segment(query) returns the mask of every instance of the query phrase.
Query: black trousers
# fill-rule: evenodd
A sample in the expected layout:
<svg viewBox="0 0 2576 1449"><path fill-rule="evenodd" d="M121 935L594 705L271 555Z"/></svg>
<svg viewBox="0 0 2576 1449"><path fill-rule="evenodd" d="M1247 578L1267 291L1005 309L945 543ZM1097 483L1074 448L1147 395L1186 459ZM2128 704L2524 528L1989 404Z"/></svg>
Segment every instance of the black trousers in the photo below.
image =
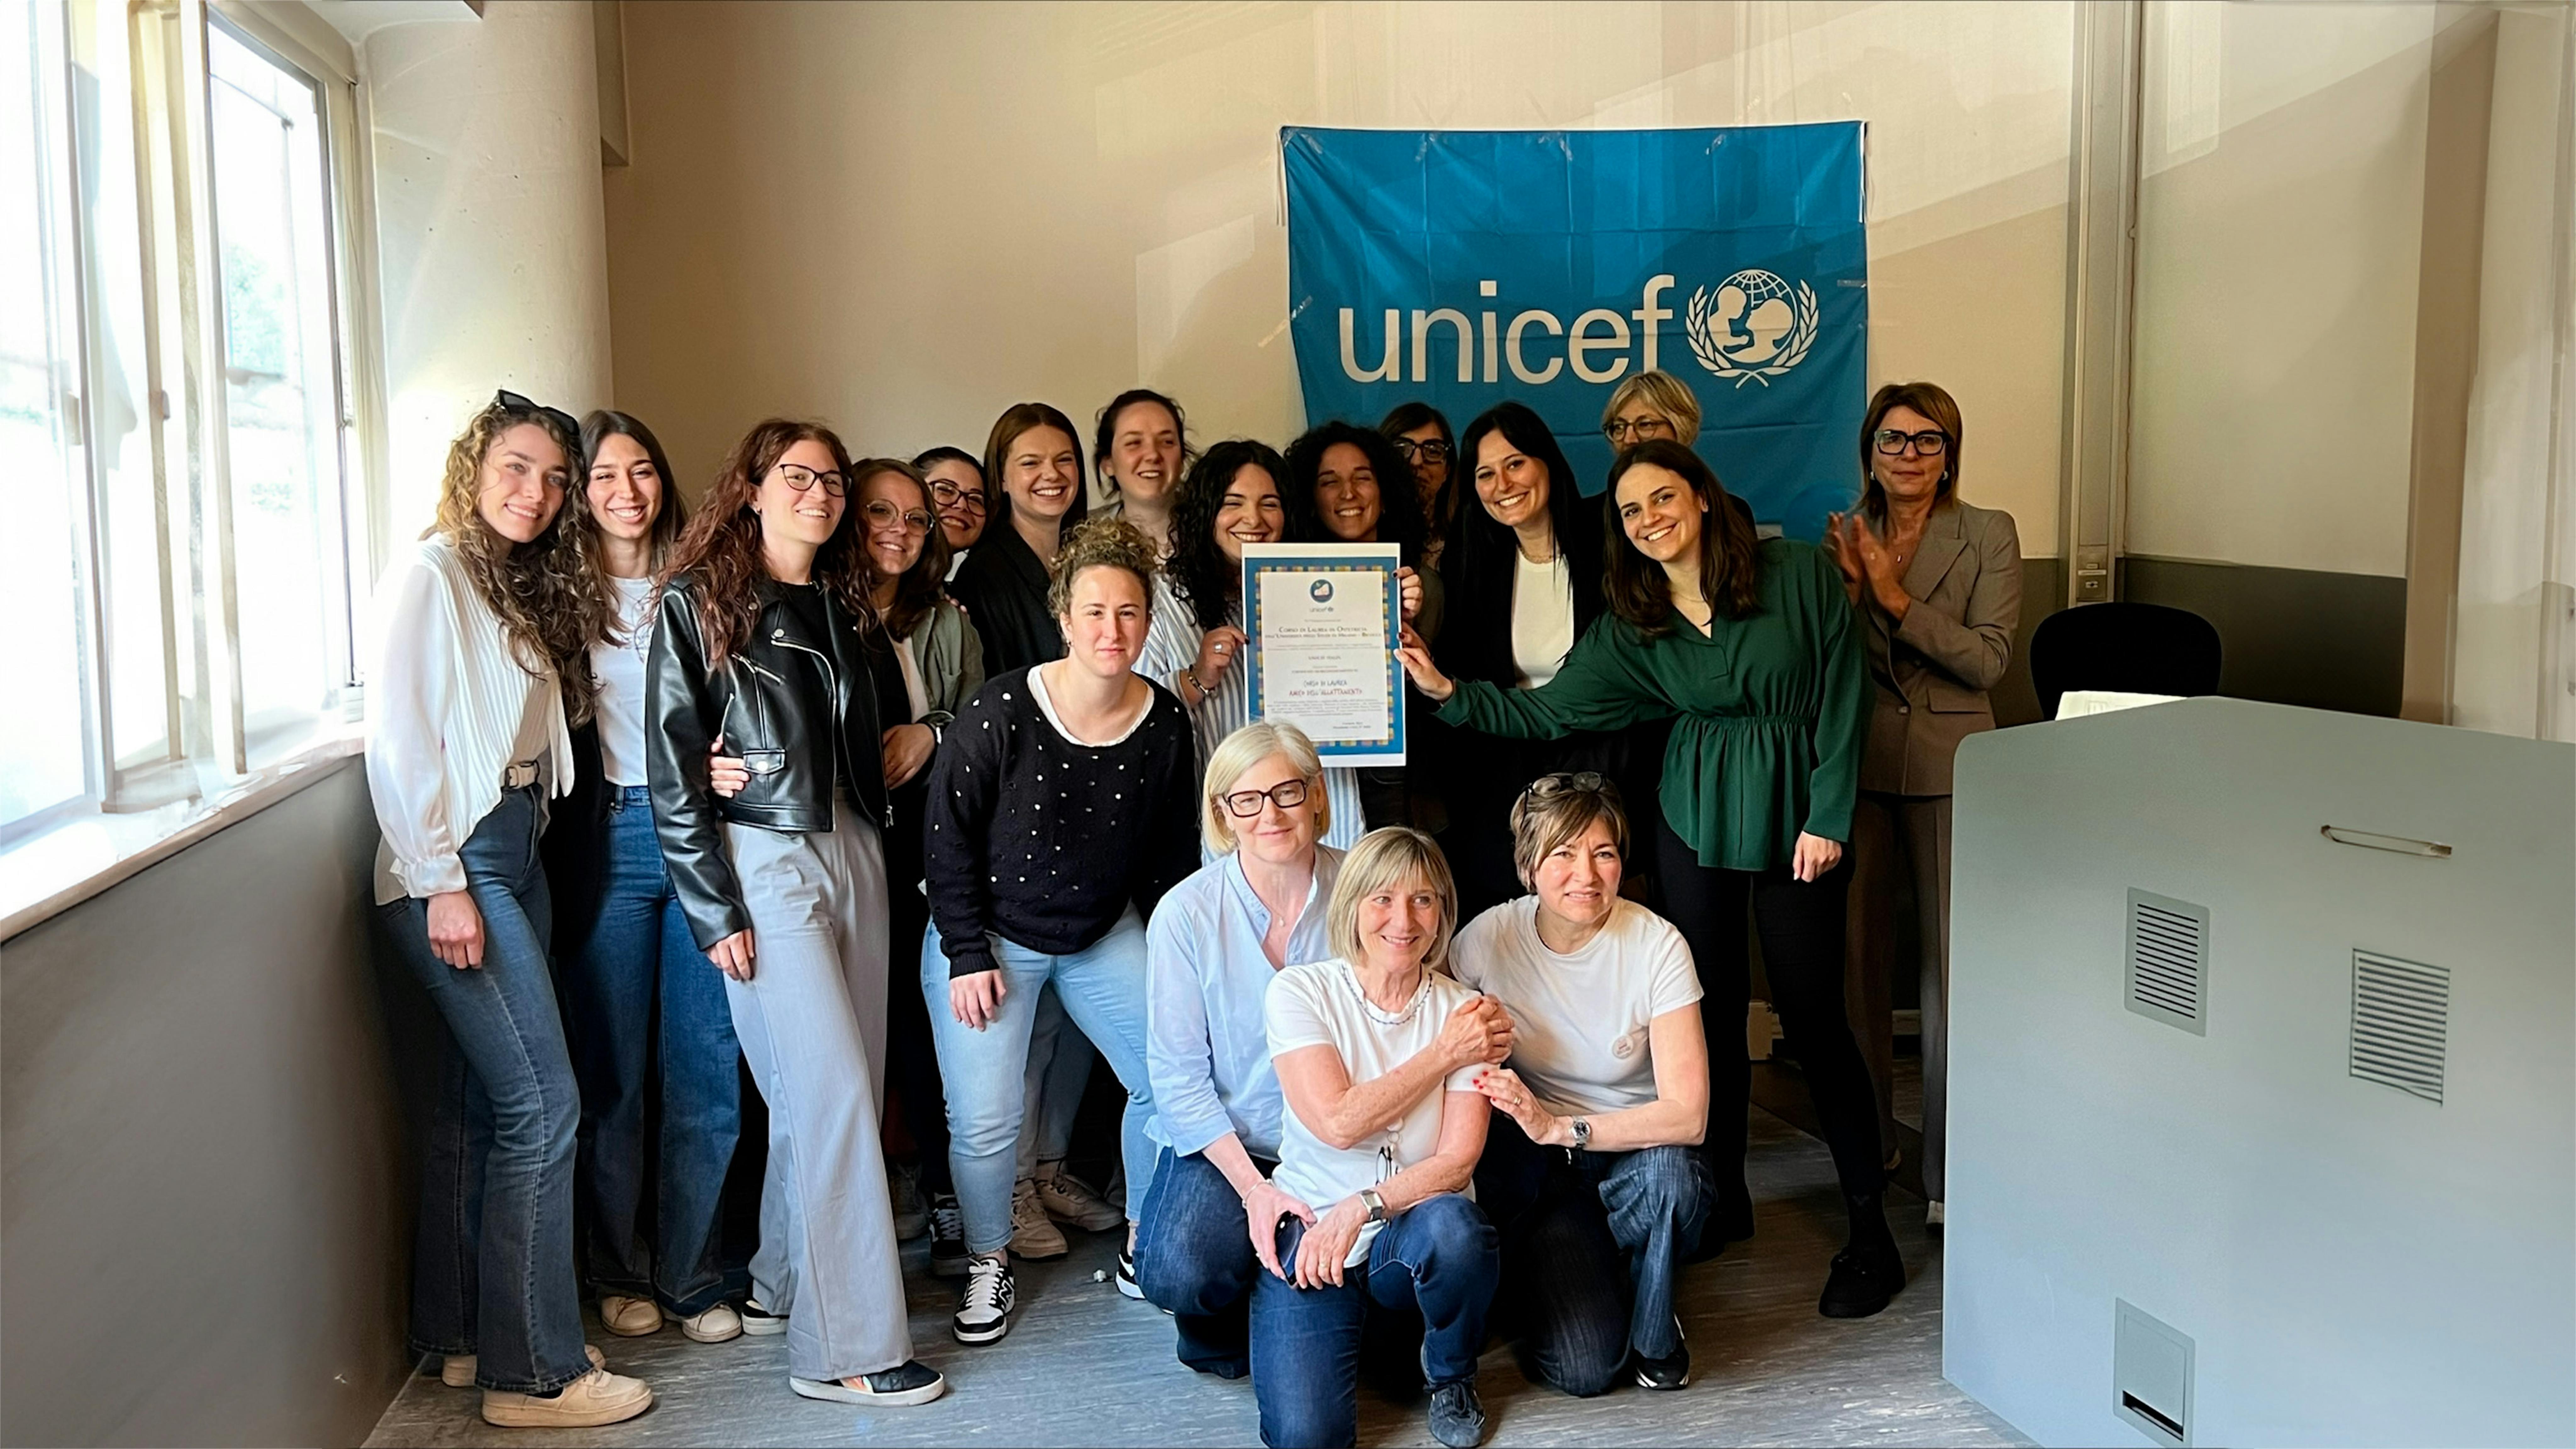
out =
<svg viewBox="0 0 2576 1449"><path fill-rule="evenodd" d="M1691 948L1704 993L1702 1008L1710 1071L1709 1120L1703 1150L1718 1196L1708 1235L1712 1243L1750 1236L1751 1202L1744 1175L1751 1073L1744 1035L1751 991L1747 912L1760 937L1772 1005L1782 1019L1789 1049L1798 1059L1846 1195L1876 1194L1882 1186L1883 1168L1875 1093L1846 1017L1843 992L1849 856L1816 882L1797 882L1785 864L1756 872L1700 866L1695 850L1675 834L1658 809L1658 867L1664 911Z"/></svg>

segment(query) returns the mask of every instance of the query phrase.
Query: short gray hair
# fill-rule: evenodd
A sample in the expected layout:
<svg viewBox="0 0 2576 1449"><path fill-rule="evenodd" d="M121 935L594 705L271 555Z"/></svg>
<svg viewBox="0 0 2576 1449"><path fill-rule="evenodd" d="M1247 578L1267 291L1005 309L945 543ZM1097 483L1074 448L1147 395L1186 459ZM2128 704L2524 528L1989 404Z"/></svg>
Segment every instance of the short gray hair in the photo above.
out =
<svg viewBox="0 0 2576 1449"><path fill-rule="evenodd" d="M1256 721L1231 732L1212 751L1203 774L1201 825L1204 844L1211 855L1224 855L1236 849L1239 841L1235 826L1220 797L1246 772L1273 756L1283 756L1306 782L1316 811L1318 839L1331 828L1330 803L1324 788L1322 761L1308 736L1295 724Z"/></svg>
<svg viewBox="0 0 2576 1449"><path fill-rule="evenodd" d="M1429 889L1439 901L1440 921L1435 940L1421 962L1426 971L1444 969L1457 923L1458 903L1452 873L1439 846L1426 834L1407 827L1388 827L1369 832L1344 856L1326 912L1327 945L1355 967L1367 961L1357 916L1362 900L1388 888L1417 883Z"/></svg>

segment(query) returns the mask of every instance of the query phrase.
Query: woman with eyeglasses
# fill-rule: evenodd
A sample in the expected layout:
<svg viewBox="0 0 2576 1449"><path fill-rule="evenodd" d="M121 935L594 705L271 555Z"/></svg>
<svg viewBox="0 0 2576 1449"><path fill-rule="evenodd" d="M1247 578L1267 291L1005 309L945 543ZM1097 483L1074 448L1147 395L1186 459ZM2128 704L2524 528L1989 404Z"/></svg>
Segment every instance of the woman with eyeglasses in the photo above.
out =
<svg viewBox="0 0 2576 1449"><path fill-rule="evenodd" d="M1445 416L1425 402L1413 401L1398 405L1379 424L1378 431L1389 439L1412 469L1419 506L1425 521L1425 539L1420 559L1424 588L1423 604L1413 623L1426 642L1436 643L1445 617L1445 591L1438 573L1455 523L1458 501L1454 466L1455 440Z"/></svg>
<svg viewBox="0 0 2576 1449"><path fill-rule="evenodd" d="M1636 373L1621 381L1613 390L1605 406L1600 426L1614 453L1640 443L1657 439L1677 442L1686 447L1693 445L1702 419L1701 405L1687 382L1670 372L1657 369Z"/></svg>
<svg viewBox="0 0 2576 1449"><path fill-rule="evenodd" d="M1218 745L1251 722L1250 669L1241 656L1248 646L1241 582L1245 546L1284 542L1288 526L1281 485L1288 468L1277 452L1260 442L1238 439L1217 443L1196 461L1182 487L1173 520L1175 546L1157 578L1153 619L1139 670L1172 690L1190 712L1201 764L1213 759ZM1332 827L1326 843L1344 849L1365 830L1359 770L1343 767L1324 770L1322 788L1331 799Z"/></svg>
<svg viewBox="0 0 2576 1449"><path fill-rule="evenodd" d="M1854 820L1848 987L1856 1030L1873 1068L1882 1118L1893 1141L1891 976L1894 968L1896 881L1909 875L1918 904L1924 1183L1929 1224L1942 1223L1946 1134L1946 1022L1952 761L1963 738L1996 727L1989 695L2009 666L2020 614L2021 562L2014 520L2008 513L1971 506L1958 498L1962 420L1954 398L1933 383L1884 385L1866 411L1859 445L1864 484L1861 510L1831 518L1827 542L1861 617L1874 698Z"/></svg>
<svg viewBox="0 0 2576 1449"><path fill-rule="evenodd" d="M1006 409L993 425L986 448L984 473L1001 495L978 543L950 587L980 635L988 670L996 674L1062 658L1066 645L1049 604L1049 567L1065 535L1088 516L1087 487L1077 430L1061 411L1044 403L1023 402Z"/></svg>
<svg viewBox="0 0 2576 1449"><path fill-rule="evenodd" d="M814 424L772 418L754 427L736 446L670 561L648 659L647 760L662 852L696 941L721 970L737 1035L769 1110L769 1150L746 1331L786 1334L791 1391L811 1399L875 1405L925 1404L945 1391L944 1378L913 1359L878 1122L887 1050L889 753L870 636L880 628L866 532L852 515L850 459L836 435ZM729 798L712 787L710 759L718 739L747 769L747 784Z"/></svg>
<svg viewBox="0 0 2576 1449"><path fill-rule="evenodd" d="M570 416L505 390L475 415L449 448L434 524L379 584L380 649L369 677L367 777L381 833L373 895L405 962L442 1018L414 1254L410 1336L413 1351L443 1355L442 1382L482 1388L482 1417L495 1426L591 1426L622 1422L650 1408L654 1394L642 1381L608 1373L584 1339L573 1243L575 1157L580 1098L549 963L550 893L536 850L548 799L571 784L570 724L589 715L588 651L609 634L607 611L562 513L580 448L580 429Z"/></svg>
<svg viewBox="0 0 2576 1449"><path fill-rule="evenodd" d="M1284 966L1269 981L1264 1004L1265 1033L1284 1103L1276 1184L1286 1198L1247 1206L1269 1221L1251 1224L1264 1251L1251 1303L1251 1369L1262 1441L1275 1449L1353 1444L1365 1321L1373 1309L1420 1315L1424 1328L1418 1362L1430 1389L1429 1429L1447 1449L1473 1449L1487 1429L1475 1376L1497 1278L1497 1235L1474 1201L1472 1170L1485 1143L1490 1109L1476 1084L1512 1048L1513 1028L1503 1006L1446 975L1456 918L1456 895L1441 851L1426 835L1401 827L1372 831L1344 858L1326 907L1326 957Z"/></svg>
<svg viewBox="0 0 2576 1449"><path fill-rule="evenodd" d="M957 447L941 446L928 449L914 458L911 465L922 474L931 491L934 509L949 558L947 577L953 580L971 550L981 539L991 507L990 491L981 462L972 454Z"/></svg>
<svg viewBox="0 0 2576 1449"><path fill-rule="evenodd" d="M948 1094L951 1161L971 1259L952 1333L963 1344L993 1343L1009 1332L1017 1302L1011 1259L1016 1152L1025 1115L1024 1076L1041 992L1052 986L1069 1018L1097 1045L1128 1092L1121 1151L1136 1207L1152 1177L1151 1094L1145 1063L1145 917L1198 863L1192 833L1196 786L1190 725L1177 699L1135 671L1149 624L1154 548L1122 520L1096 519L1075 530L1058 556L1051 597L1066 656L990 677L952 727L934 766L928 812L927 883L933 922L918 963ZM1132 1279L1133 1205L1121 1272Z"/></svg>
<svg viewBox="0 0 2576 1449"><path fill-rule="evenodd" d="M1527 405L1505 401L1474 419L1461 441L1473 501L1462 500L1443 574L1457 616L1433 648L1446 675L1523 691L1546 683L1605 607L1599 513L1585 502L1551 428ZM1436 722L1425 732L1440 770L1449 827L1442 838L1470 916L1521 893L1511 857L1508 812L1524 783L1565 768L1610 771L1626 757L1616 737L1589 733L1561 741L1525 741L1461 735Z"/></svg>
<svg viewBox="0 0 2576 1449"><path fill-rule="evenodd" d="M1279 1267L1268 1229L1290 1214L1311 1223L1314 1210L1278 1188L1282 1102L1264 1031L1264 995L1279 969L1329 956L1324 919L1343 852L1321 843L1333 820L1313 743L1293 725L1253 723L1230 733L1209 755L1200 804L1200 832L1211 861L1164 896L1148 928L1147 1062L1157 1109L1149 1131L1161 1150L1139 1221L1134 1283L1143 1297L1175 1315L1178 1358L1196 1371L1234 1380L1249 1372L1248 1303L1256 1275Z"/></svg>
<svg viewBox="0 0 2576 1449"><path fill-rule="evenodd" d="M646 666L655 602L653 576L665 565L687 516L661 445L644 423L624 413L598 410L583 424L584 482L567 494L565 525L576 537L595 586L614 610L610 634L589 651L599 696L592 721L571 734L577 779L548 826L543 849L554 894L559 980L582 1106L576 1183L586 1231L585 1273L606 1329L623 1337L653 1334L668 1317L694 1342L724 1342L742 1333L741 1319L724 1296L745 1265L724 1255L721 1227L723 1189L740 1134L739 1050L719 974L694 942L657 842L646 763ZM648 1101L658 1132L647 1150Z"/></svg>
<svg viewBox="0 0 2576 1449"><path fill-rule="evenodd" d="M1511 1059L1478 1083L1499 1114L1476 1172L1480 1202L1502 1235L1502 1300L1537 1378L1577 1397L1605 1393L1625 1371L1647 1389L1675 1390L1689 1383L1689 1354L1673 1304L1678 1271L1697 1250L1713 1194L1698 1148L1706 1129L1709 1088L1700 988L1688 946L1673 925L1620 895L1630 831L1616 787L1596 773L1543 776L1514 803L1511 822L1516 867L1532 893L1485 911L1461 932L1452 956L1459 981L1502 1000L1515 1025Z"/></svg>
<svg viewBox="0 0 2576 1449"><path fill-rule="evenodd" d="M1662 910L1688 941L1706 996L1703 1020L1710 1065L1710 1117L1704 1152L1716 1186L1713 1243L1751 1236L1753 1211L1744 1176L1750 1072L1743 1030L1750 994L1747 912L1761 935L1766 976L1837 1166L1851 1233L1818 1302L1826 1317L1863 1317L1881 1310L1903 1283L1903 1264L1883 1213L1879 1123L1868 1075L1844 1015L1845 845L1849 837L1870 706L1866 661L1841 575L1821 549L1792 539L1760 539L1704 462L1677 441L1651 440L1624 451L1612 468L1604 510L1625 541L1609 558L1610 613L1592 626L1546 685L1514 691L1483 680L1453 680L1415 644L1398 651L1417 686L1453 725L1515 737L1544 738L1673 718L1661 769L1658 869Z"/></svg>
<svg viewBox="0 0 2576 1449"><path fill-rule="evenodd" d="M1102 515L1122 518L1145 534L1167 558L1174 548L1173 517L1189 456L1185 418L1178 402L1152 389L1136 388L1119 394L1098 414L1092 464L1112 498Z"/></svg>

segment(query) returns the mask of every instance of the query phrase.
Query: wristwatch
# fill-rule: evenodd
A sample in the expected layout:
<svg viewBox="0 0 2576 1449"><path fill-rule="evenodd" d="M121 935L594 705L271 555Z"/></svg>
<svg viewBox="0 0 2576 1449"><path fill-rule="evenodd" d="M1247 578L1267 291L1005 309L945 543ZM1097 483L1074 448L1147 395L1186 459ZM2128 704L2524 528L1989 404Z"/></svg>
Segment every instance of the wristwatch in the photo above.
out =
<svg viewBox="0 0 2576 1449"><path fill-rule="evenodd" d="M1588 1118L1578 1116L1569 1119L1569 1127L1573 1140L1573 1151L1589 1151L1592 1128Z"/></svg>
<svg viewBox="0 0 2576 1449"><path fill-rule="evenodd" d="M1367 1211L1366 1222L1374 1224L1387 1222L1388 1213L1381 1195L1373 1188L1362 1188L1357 1195Z"/></svg>

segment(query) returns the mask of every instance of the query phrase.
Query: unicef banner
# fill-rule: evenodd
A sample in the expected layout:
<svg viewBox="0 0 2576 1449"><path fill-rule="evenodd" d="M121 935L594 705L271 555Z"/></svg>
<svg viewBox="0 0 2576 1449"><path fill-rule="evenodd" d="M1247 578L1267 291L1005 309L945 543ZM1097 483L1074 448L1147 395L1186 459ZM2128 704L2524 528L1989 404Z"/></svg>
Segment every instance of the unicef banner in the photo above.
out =
<svg viewBox="0 0 2576 1449"><path fill-rule="evenodd" d="M1867 304L1860 122L1792 126L1599 132L1427 132L1287 128L1282 133L1288 199L1291 329L1309 421L1340 417L1371 426L1398 402L1419 397L1442 409L1455 429L1506 396L1529 403L1555 428L1587 494L1600 492L1611 456L1599 420L1613 386L1630 373L1660 367L1689 380L1705 411L1697 449L1762 520L1814 540L1828 511L1848 507L1856 492L1855 438L1863 410Z"/></svg>

